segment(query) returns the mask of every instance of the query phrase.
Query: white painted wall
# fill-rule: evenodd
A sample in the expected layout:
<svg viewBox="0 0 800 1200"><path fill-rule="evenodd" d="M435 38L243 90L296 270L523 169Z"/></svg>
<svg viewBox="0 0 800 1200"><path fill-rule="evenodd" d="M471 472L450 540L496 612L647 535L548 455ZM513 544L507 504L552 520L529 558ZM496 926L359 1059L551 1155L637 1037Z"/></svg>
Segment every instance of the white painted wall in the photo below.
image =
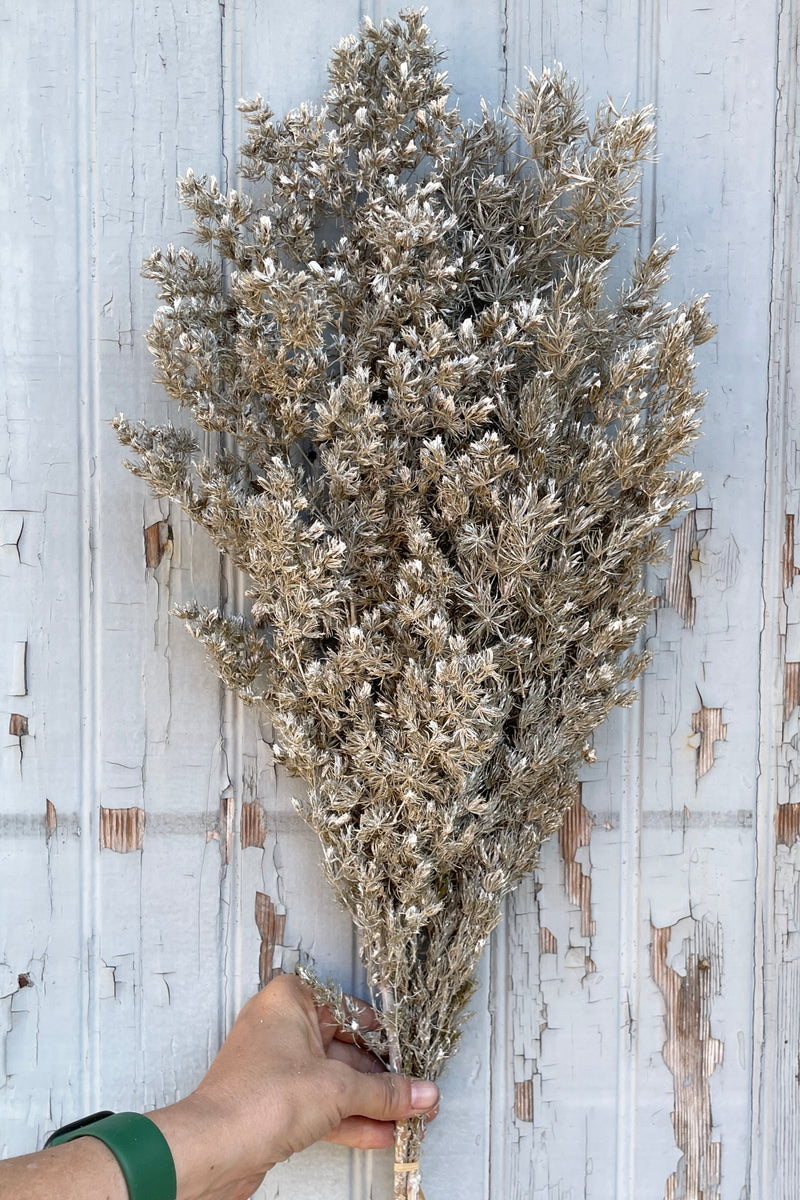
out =
<svg viewBox="0 0 800 1200"><path fill-rule="evenodd" d="M241 136L235 99L261 91L278 111L321 94L329 47L381 5L322 0L171 0L36 0L0 11L4 214L0 227L3 376L0 433L0 892L0 1153L29 1151L57 1124L100 1107L158 1106L193 1088L243 999L258 986L261 937L254 916L257 892L269 897L286 923L273 963L289 967L299 946L349 987L360 981L351 929L317 876L315 840L293 816L290 781L273 769L267 725L224 693L169 607L240 587L186 520L151 500L124 470L108 420L116 411L161 418L167 411L142 340L156 301L138 266L153 245L186 238L173 184L188 166L227 177ZM656 655L638 706L598 733L598 764L586 772L575 838L549 843L538 872L517 894L483 964L485 984L425 1149L428 1200L743 1200L795 1200L800 1193L800 847L799 742L800 586L793 588L800 432L791 371L799 346L793 273L798 257L797 0L748 4L635 0L430 0L428 23L450 54L448 68L465 113L508 97L528 66L563 60L596 100L607 94L658 105L658 159L643 181L644 237L679 241L673 295L708 290L720 335L702 354L701 379L710 392L697 464L707 480L695 515L674 542L672 602L656 610L647 633ZM389 1159L319 1147L269 1174L263 1197L381 1199L388 1195ZM100 849L101 808L145 810L142 849ZM242 806L259 800L266 816L266 845L242 847ZM156 568L146 568L143 529L165 520L173 545ZM716 721L713 766L697 778Z"/></svg>

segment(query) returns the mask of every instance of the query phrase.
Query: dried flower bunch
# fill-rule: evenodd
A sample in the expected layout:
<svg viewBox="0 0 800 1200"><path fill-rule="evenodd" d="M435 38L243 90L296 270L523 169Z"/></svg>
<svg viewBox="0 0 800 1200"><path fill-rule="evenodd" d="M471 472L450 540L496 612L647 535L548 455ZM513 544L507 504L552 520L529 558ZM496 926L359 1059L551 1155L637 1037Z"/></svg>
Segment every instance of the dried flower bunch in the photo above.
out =
<svg viewBox="0 0 800 1200"><path fill-rule="evenodd" d="M636 261L622 289L609 297L608 274L618 231L633 222L638 169L653 138L649 111L617 112L610 102L588 122L576 86L559 70L532 77L502 119L484 107L478 122L462 121L420 12L410 10L341 42L329 65L331 85L321 108L303 105L278 122L260 98L241 106L249 126L241 173L257 187L222 195L216 181L188 174L179 187L209 257L168 246L144 264L164 300L147 337L166 390L222 448L206 458L187 429L116 420L119 438L139 456L131 468L159 495L174 499L250 579L250 610L236 616L194 607L182 613L230 687L269 710L279 737L275 757L310 786L298 806L321 839L327 876L361 931L369 983L380 998L394 1069L435 1078L454 1049L479 955L499 916L501 900L535 866L541 842L561 823L594 731L615 705L628 703L646 657L632 648L652 606L642 571L660 553L660 532L699 485L698 476L673 468L698 431L693 349L712 333L701 299L675 308L659 298L671 252L658 245ZM398 1129L397 1165L417 1163L420 1127L413 1121ZM398 1170L396 1196L418 1195L419 1172Z"/></svg>

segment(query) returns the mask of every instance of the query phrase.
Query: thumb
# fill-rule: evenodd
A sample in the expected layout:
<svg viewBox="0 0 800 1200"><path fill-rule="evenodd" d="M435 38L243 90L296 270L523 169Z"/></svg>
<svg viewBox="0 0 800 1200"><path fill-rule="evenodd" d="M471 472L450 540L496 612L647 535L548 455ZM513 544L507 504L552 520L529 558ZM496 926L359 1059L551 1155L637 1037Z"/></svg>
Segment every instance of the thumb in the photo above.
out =
<svg viewBox="0 0 800 1200"><path fill-rule="evenodd" d="M370 1074L352 1071L350 1092L348 1099L346 1116L360 1115L379 1121L394 1121L425 1113L434 1108L439 1099L439 1090L436 1084L428 1081L418 1080L392 1073Z"/></svg>

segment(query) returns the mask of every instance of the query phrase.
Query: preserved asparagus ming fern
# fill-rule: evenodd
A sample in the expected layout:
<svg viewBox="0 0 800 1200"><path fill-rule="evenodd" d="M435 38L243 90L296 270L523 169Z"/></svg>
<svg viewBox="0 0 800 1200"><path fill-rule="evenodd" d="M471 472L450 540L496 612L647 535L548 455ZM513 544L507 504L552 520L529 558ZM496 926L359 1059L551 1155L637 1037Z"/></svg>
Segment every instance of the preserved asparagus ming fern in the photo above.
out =
<svg viewBox="0 0 800 1200"><path fill-rule="evenodd" d="M676 466L699 434L693 351L713 333L701 299L674 308L660 297L672 251L658 244L636 259L620 288L608 283L618 232L635 222L637 181L654 136L650 111L617 112L610 102L587 120L577 86L559 69L531 77L508 111L467 121L452 104L439 53L418 11L411 10L341 41L330 62L330 87L320 108L304 104L278 121L259 97L240 106L250 129L242 153L243 188L223 194L214 179L187 174L179 188L205 252L167 247L144 264L163 301L147 337L164 389L219 449L204 457L190 428L115 420L120 439L136 453L131 469L183 509L250 580L246 613L190 607L181 613L231 689L268 711L277 733L276 759L309 786L294 802L321 839L326 876L361 932L363 960L384 1021L393 1069L435 1079L455 1049L478 958L499 916L501 900L536 865L539 849L573 802L577 768L591 753L592 734L614 706L632 701L631 682L647 663L636 642L652 606L643 571L661 552L662 532L700 485L698 476ZM419 1196L420 1121L397 1130L395 1196Z"/></svg>

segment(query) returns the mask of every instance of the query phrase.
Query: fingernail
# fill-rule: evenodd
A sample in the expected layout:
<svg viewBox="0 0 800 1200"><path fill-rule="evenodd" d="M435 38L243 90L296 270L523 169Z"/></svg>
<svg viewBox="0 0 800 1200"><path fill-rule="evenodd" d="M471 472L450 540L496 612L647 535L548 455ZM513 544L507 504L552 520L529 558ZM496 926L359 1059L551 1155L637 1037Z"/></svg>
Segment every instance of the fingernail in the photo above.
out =
<svg viewBox="0 0 800 1200"><path fill-rule="evenodd" d="M424 1081L414 1081L411 1087L411 1102L414 1109L419 1112L425 1112L432 1108L437 1102L439 1098L439 1089L435 1083Z"/></svg>

